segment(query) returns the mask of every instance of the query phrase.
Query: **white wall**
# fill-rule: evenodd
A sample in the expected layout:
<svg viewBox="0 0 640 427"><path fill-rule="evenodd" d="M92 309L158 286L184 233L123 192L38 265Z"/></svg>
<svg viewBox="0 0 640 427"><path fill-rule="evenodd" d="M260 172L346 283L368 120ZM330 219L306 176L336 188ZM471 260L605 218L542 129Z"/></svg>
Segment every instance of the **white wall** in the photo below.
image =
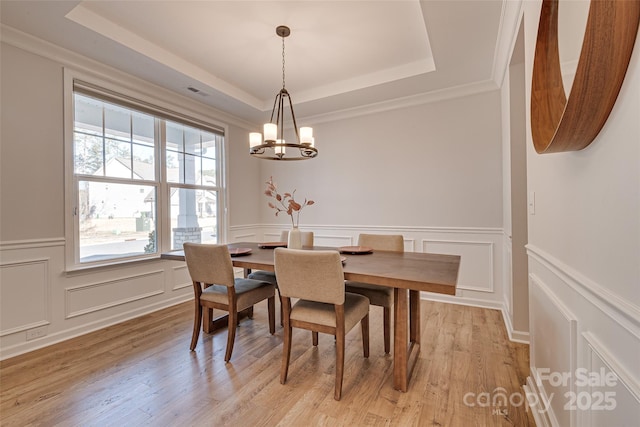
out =
<svg viewBox="0 0 640 427"><path fill-rule="evenodd" d="M51 61L44 61L39 57L2 43L1 82L2 91L1 166L2 179L0 185L2 200L0 211L2 222L0 241L57 238L64 236L64 198L63 151L62 66Z"/></svg>
<svg viewBox="0 0 640 427"><path fill-rule="evenodd" d="M228 217L230 226L254 225L260 222L260 214L262 191L262 187L256 184L262 181L260 170L260 161L251 157L248 153L249 149L248 139L250 130L231 124L228 128L227 140L228 144L228 191L230 200Z"/></svg>
<svg viewBox="0 0 640 427"><path fill-rule="evenodd" d="M502 227L500 104L499 90L469 96L313 125L319 156L312 161L290 162L264 162L262 173L265 179L272 175L283 191L297 188L300 195L312 198L317 204L304 211L303 224L314 224L457 227ZM264 199L262 221L269 223L276 222Z"/></svg>
<svg viewBox="0 0 640 427"><path fill-rule="evenodd" d="M229 160L227 173L229 190L229 224L255 224L259 222L258 202L260 190L256 184L258 174L255 161L246 154L247 126L242 122L198 103L37 40L3 29L0 57L1 92L0 187L0 359L41 347L184 301L192 299L191 283L184 263L155 260L124 266L65 274L63 110L63 67L68 66L114 80L121 84L135 87L158 99L207 116L215 121L228 124L227 145ZM37 337L27 340L28 331L36 333Z"/></svg>
<svg viewBox="0 0 640 427"><path fill-rule="evenodd" d="M532 375L528 383L534 392L551 402L551 410L540 415L539 422L565 426L635 425L640 417L640 86L640 40L636 39L636 45L626 77L613 111L598 137L584 151L539 155L534 152L529 130L527 161L529 191L535 192L535 215L529 215L529 266L531 359ZM543 371L574 374L582 368L599 375L599 368L614 372L618 377L615 387L588 387L577 384L575 375L566 384L540 381ZM541 2L536 1L525 2L527 109L530 104L530 92L535 42ZM593 405L585 405L584 410L567 411L565 393L582 393L582 404L607 391L615 393L616 410L599 410Z"/></svg>
<svg viewBox="0 0 640 427"><path fill-rule="evenodd" d="M503 268L501 106L500 90L495 89L461 97L455 97L415 106L318 123L298 122L313 125L319 156L313 160L296 162L261 161L261 183L272 175L282 193L295 190L298 200L309 198L315 200L315 205L304 208L300 222L301 228L314 231L316 244L337 246L356 244L358 234L365 232L396 233L404 234L406 251L451 253L462 255L458 295L453 297L426 294L422 297L502 309L502 272ZM291 227L287 216L274 217L274 211L267 207L268 198L262 195L260 204L263 227L250 237L276 239L280 229Z"/></svg>

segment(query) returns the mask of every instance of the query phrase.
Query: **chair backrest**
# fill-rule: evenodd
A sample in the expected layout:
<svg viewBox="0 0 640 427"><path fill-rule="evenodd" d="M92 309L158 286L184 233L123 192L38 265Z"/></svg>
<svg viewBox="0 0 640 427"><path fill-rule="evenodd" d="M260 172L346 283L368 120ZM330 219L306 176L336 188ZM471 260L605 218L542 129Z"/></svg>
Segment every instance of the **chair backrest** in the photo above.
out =
<svg viewBox="0 0 640 427"><path fill-rule="evenodd" d="M368 234L359 234L358 245L370 247L375 250L398 252L404 252L404 240L402 235L390 235Z"/></svg>
<svg viewBox="0 0 640 427"><path fill-rule="evenodd" d="M344 280L344 275L339 253L335 251L318 251L277 248L274 255L275 259L275 270L278 281L278 287L282 296L332 304L344 304L345 297Z"/></svg>
<svg viewBox="0 0 640 427"><path fill-rule="evenodd" d="M208 284L215 284L230 287L234 287L234 275L232 262L227 245L198 244L194 243L184 243L183 247L185 253L185 257L189 273L193 281Z"/></svg>
<svg viewBox="0 0 640 427"><path fill-rule="evenodd" d="M308 232L304 231L306 232L300 232L302 246L314 246L314 233L312 232ZM280 241L284 242L288 242L288 238L289 230L283 230L280 237Z"/></svg>

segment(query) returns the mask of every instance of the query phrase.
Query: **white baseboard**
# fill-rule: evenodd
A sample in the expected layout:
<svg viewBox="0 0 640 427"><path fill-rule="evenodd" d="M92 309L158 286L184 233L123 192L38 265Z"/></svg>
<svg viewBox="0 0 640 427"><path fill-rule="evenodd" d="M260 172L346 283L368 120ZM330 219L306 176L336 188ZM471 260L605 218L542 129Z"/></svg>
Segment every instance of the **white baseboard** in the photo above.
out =
<svg viewBox="0 0 640 427"><path fill-rule="evenodd" d="M125 312L106 318L102 318L96 321L88 323L78 327L68 329L47 335L36 341L30 341L22 342L12 346L2 347L0 350L0 360L4 360L13 357L58 343L93 332L166 308L191 300L193 297L192 293L145 306L141 308Z"/></svg>
<svg viewBox="0 0 640 427"><path fill-rule="evenodd" d="M552 427L552 422L548 416L548 412L543 405L544 405L540 398L540 394L533 379L529 376L523 388L527 397L527 403L532 414L537 427Z"/></svg>
<svg viewBox="0 0 640 427"><path fill-rule="evenodd" d="M503 319L505 324L510 341L526 344L530 344L529 337L529 333L521 331L514 330L512 322L505 305L503 305L502 310Z"/></svg>

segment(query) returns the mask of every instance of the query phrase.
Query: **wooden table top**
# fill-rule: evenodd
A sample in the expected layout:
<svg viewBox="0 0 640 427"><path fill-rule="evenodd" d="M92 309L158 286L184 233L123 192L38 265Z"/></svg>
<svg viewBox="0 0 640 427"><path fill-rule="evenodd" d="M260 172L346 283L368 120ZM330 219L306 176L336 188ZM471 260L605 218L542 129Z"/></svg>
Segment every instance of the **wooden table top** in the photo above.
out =
<svg viewBox="0 0 640 427"><path fill-rule="evenodd" d="M399 253L374 250L372 253L359 255L342 254L346 257L343 267L345 279L367 283L407 289L445 294L455 295L460 263L460 256L456 255L410 252ZM233 266L245 268L274 271L274 249L263 249L259 247L259 243L249 242L238 242L227 245L231 248L251 248L251 254L232 257ZM182 250L161 253L161 259L184 261L184 254ZM303 248L310 250L338 250L338 248L313 246Z"/></svg>

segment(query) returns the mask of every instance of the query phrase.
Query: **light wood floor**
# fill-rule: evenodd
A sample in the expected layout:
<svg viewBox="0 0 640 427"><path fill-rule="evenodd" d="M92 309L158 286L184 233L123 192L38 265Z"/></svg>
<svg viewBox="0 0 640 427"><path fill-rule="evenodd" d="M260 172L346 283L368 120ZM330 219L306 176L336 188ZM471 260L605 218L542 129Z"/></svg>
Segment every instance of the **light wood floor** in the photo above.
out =
<svg viewBox="0 0 640 427"><path fill-rule="evenodd" d="M404 393L393 390L391 357L383 354L381 325L382 311L377 307L371 307L371 357L367 360L362 357L360 328L356 327L347 336L343 393L341 402L333 399L335 350L333 337L321 334L318 348L312 347L310 332L294 330L291 363L287 385L279 384L283 329L278 325L274 337L268 334L266 302L256 306L254 319L241 321L231 363L224 364L226 329L212 335L202 334L195 352L189 352L193 310L192 303L186 303L0 363L0 419L3 426L41 425L46 426L335 426L522 426L535 425L530 412L522 405L494 407L475 397L480 394L521 393L528 371L528 346L508 341L500 311L422 301L422 349L408 391Z"/></svg>

